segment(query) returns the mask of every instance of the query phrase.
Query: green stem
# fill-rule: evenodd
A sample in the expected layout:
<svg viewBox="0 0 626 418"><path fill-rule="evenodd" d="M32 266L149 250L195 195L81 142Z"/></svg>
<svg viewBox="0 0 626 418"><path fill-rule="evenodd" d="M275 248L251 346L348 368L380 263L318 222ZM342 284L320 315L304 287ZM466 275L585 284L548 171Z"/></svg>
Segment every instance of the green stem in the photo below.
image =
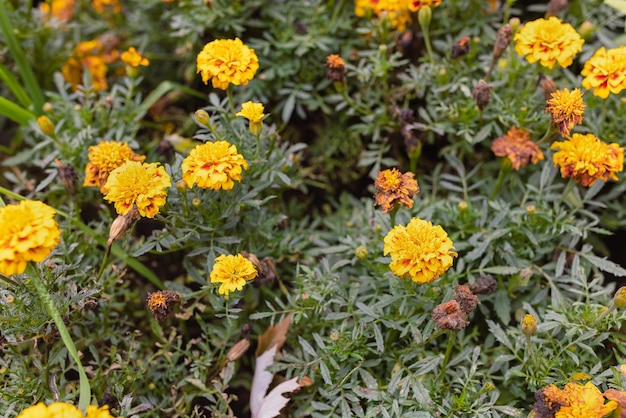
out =
<svg viewBox="0 0 626 418"><path fill-rule="evenodd" d="M79 376L79 397L78 408L85 412L91 401L91 391L88 378L81 363L77 350L66 326L58 310L39 275L37 270L32 263L29 263L26 270L26 274L33 284L41 301L44 305L48 313L56 325L62 340L69 354L76 363Z"/></svg>
<svg viewBox="0 0 626 418"><path fill-rule="evenodd" d="M533 348L530 335L525 335L526 337L526 341L527 345L534 367L536 368L539 366L538 365Z"/></svg>
<svg viewBox="0 0 626 418"><path fill-rule="evenodd" d="M227 93L229 105L230 113L230 118L233 118L236 112L235 109L233 93L231 88L230 85L229 85L227 89Z"/></svg>
<svg viewBox="0 0 626 418"><path fill-rule="evenodd" d="M446 333L448 337L448 342L443 362L440 374L438 380L442 385L444 382L444 378L446 369L449 362L453 347L456 334L452 332L448 331Z"/></svg>

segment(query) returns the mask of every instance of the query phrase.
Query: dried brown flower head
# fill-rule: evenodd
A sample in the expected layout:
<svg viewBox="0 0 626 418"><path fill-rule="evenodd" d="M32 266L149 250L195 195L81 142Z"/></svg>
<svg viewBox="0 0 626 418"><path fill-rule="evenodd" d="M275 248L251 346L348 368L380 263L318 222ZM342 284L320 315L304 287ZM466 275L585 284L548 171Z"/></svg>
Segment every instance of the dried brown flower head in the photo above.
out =
<svg viewBox="0 0 626 418"><path fill-rule="evenodd" d="M445 330L459 331L465 328L469 323L466 318L466 314L462 311L459 303L455 300L451 300L441 304L434 308L431 314L437 328Z"/></svg>
<svg viewBox="0 0 626 418"><path fill-rule="evenodd" d="M74 196L76 189L77 181L78 177L76 171L73 166L65 164L56 158L54 160L58 167L58 171L61 182L63 186L66 191L70 196Z"/></svg>
<svg viewBox="0 0 626 418"><path fill-rule="evenodd" d="M489 294L495 292L497 289L497 282L492 275L486 274L481 274L476 280L468 284L468 285L473 294Z"/></svg>
<svg viewBox="0 0 626 418"><path fill-rule="evenodd" d="M481 113L488 104L490 100L491 91L493 87L481 78L474 88L472 92L472 96L476 102L476 103Z"/></svg>
<svg viewBox="0 0 626 418"><path fill-rule="evenodd" d="M394 168L380 171L375 182L376 191L375 196L376 205L382 206L382 213L388 213L399 204L408 208L412 208L413 204L413 198L419 191L419 187L413 173L409 172L403 174L398 170Z"/></svg>
<svg viewBox="0 0 626 418"><path fill-rule="evenodd" d="M148 307L158 322L160 322L170 314L175 306L181 302L181 297L179 293L171 290L166 290L164 291L160 291L149 293L147 300Z"/></svg>
<svg viewBox="0 0 626 418"><path fill-rule="evenodd" d="M552 16L556 16L560 12L566 8L568 4L568 0L550 0L548 4L548 7L546 13L546 17Z"/></svg>
<svg viewBox="0 0 626 418"><path fill-rule="evenodd" d="M127 214L123 215L118 215L112 223L110 227L108 240L107 241L107 246L106 253L108 257L112 243L121 237L127 232L128 232L134 223L139 217L139 213L137 208L134 205Z"/></svg>
<svg viewBox="0 0 626 418"><path fill-rule="evenodd" d="M328 80L335 82L346 83L346 69L345 62L339 55L335 54L331 54L327 56L326 63L326 70L327 68L326 76Z"/></svg>
<svg viewBox="0 0 626 418"><path fill-rule="evenodd" d="M456 59L464 56L468 54L470 50L470 37L465 36L453 44L451 52L451 58Z"/></svg>
<svg viewBox="0 0 626 418"><path fill-rule="evenodd" d="M544 97L547 102L551 97L553 92L557 91L557 87L553 79L548 76L544 74L539 74L539 83L541 86Z"/></svg>
<svg viewBox="0 0 626 418"><path fill-rule="evenodd" d="M536 165L538 161L545 159L538 145L530 139L530 133L522 128L511 127L507 133L493 141L491 148L495 155L499 157L508 157L514 169L517 170L531 162Z"/></svg>
<svg viewBox="0 0 626 418"><path fill-rule="evenodd" d="M570 92L568 89L558 90L552 93L550 99L546 101L546 112L551 114L553 123L557 126L562 136L569 137L571 131L575 125L582 123L584 113L585 105L583 101L582 92L577 88Z"/></svg>
<svg viewBox="0 0 626 418"><path fill-rule="evenodd" d="M510 43L512 39L513 31L511 25L507 23L500 28L497 32L496 39L494 45L492 54L494 59L500 58Z"/></svg>
<svg viewBox="0 0 626 418"><path fill-rule="evenodd" d="M454 299L459 303L461 311L466 314L473 312L476 308L478 303L478 297L473 294L470 289L468 285L456 285L456 293Z"/></svg>
<svg viewBox="0 0 626 418"><path fill-rule="evenodd" d="M277 278L276 269L273 260L269 257L265 257L261 260L254 254L248 253L244 251L241 251L240 254L251 262L255 268L258 274L254 281L252 282L255 287L259 287L267 284L271 282Z"/></svg>

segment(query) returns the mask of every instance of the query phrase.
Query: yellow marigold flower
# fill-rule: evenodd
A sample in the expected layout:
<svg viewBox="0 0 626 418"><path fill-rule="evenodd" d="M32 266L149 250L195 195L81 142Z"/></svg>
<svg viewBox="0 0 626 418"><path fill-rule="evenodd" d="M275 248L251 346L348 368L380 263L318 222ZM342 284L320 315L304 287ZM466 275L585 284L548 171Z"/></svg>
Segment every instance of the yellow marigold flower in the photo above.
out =
<svg viewBox="0 0 626 418"><path fill-rule="evenodd" d="M9 276L15 274L20 274L24 272L29 261L40 262L47 257L60 241L60 231L57 223L54 219L55 210L49 206L39 201L24 200L17 204L10 205L0 208L0 273Z"/></svg>
<svg viewBox="0 0 626 418"><path fill-rule="evenodd" d="M234 180L241 181L241 177L242 169L248 169L248 163L241 154L238 154L236 146L224 141L218 141L214 142L209 142L196 146L182 162L182 178L190 189L194 184L201 188L209 188L215 190L231 190L234 186Z"/></svg>
<svg viewBox="0 0 626 418"><path fill-rule="evenodd" d="M122 11L122 7L119 0L92 0L92 6L98 13L103 14L107 13L112 14L120 13Z"/></svg>
<svg viewBox="0 0 626 418"><path fill-rule="evenodd" d="M114 203L117 214L126 215L131 209L135 205L141 216L152 218L159 213L159 208L165 204L167 195L166 188L171 187L170 177L159 163L144 163L136 161L128 160L111 172L104 187L105 199Z"/></svg>
<svg viewBox="0 0 626 418"><path fill-rule="evenodd" d="M607 98L610 93L617 94L621 92L626 86L626 46L622 46L608 50L604 47L599 48L589 60L585 62L581 75L585 77L582 82L582 86L588 90L593 89L593 95L603 98Z"/></svg>
<svg viewBox="0 0 626 418"><path fill-rule="evenodd" d="M618 180L616 173L623 171L624 149L616 143L607 144L592 134L583 135L575 133L566 141L553 143L551 148L560 150L553 155L554 166L559 166L563 178L572 178L578 183L585 187L593 185L598 180Z"/></svg>
<svg viewBox="0 0 626 418"><path fill-rule="evenodd" d="M121 53L120 57L123 62L132 67L147 66L150 64L149 60L146 58L133 47L130 47L128 50Z"/></svg>
<svg viewBox="0 0 626 418"><path fill-rule="evenodd" d="M73 17L75 2L75 0L53 0L50 2L41 2L39 5L41 15L44 23L48 22L49 20L54 19L60 22L65 22L69 21Z"/></svg>
<svg viewBox="0 0 626 418"><path fill-rule="evenodd" d="M551 113L553 123L558 127L562 136L568 137L573 126L582 123L585 106L580 89L576 88L571 93L568 89L558 90L552 93L550 98L546 103L546 113Z"/></svg>
<svg viewBox="0 0 626 418"><path fill-rule="evenodd" d="M404 31L408 24L412 23L411 11L409 8L413 2L408 0L355 0L355 14L360 17L365 16L368 10L372 10L373 14L377 17L383 19L388 19L392 26L400 31ZM420 3L426 4L428 1Z"/></svg>
<svg viewBox="0 0 626 418"><path fill-rule="evenodd" d="M545 158L539 146L531 140L529 132L521 128L511 127L506 134L494 140L492 144L491 148L495 155L499 157L508 157L514 170L518 170L529 163L536 164Z"/></svg>
<svg viewBox="0 0 626 418"><path fill-rule="evenodd" d="M17 418L99 418L114 418L108 411L108 406L99 407L94 405L88 405L85 417L78 408L70 404L62 402L56 402L47 406L42 402L41 402L33 406L24 409Z"/></svg>
<svg viewBox="0 0 626 418"><path fill-rule="evenodd" d="M221 283L217 293L227 295L231 292L241 290L248 280L252 280L256 277L258 273L252 262L247 259L240 254L235 255L221 255L216 258L215 263L210 274L210 283Z"/></svg>
<svg viewBox="0 0 626 418"><path fill-rule="evenodd" d="M82 82L82 76L84 67L90 73L94 90L98 91L108 89L108 84L106 78L108 70L107 64L117 60L119 52L111 47L116 41L114 40L106 49L104 43L99 39L79 43L75 48L73 53L64 64L62 68L62 73L66 81L71 84L75 91Z"/></svg>
<svg viewBox="0 0 626 418"><path fill-rule="evenodd" d="M249 126L250 130L253 135L258 136L261 132L263 127L262 122L263 117L265 116L263 112L264 108L263 104L249 101L242 104L242 110L235 115L243 117L249 120L250 124Z"/></svg>
<svg viewBox="0 0 626 418"><path fill-rule="evenodd" d="M420 8L424 6L435 7L440 5L442 0L409 0L408 3L408 9L413 12L419 10Z"/></svg>
<svg viewBox="0 0 626 418"><path fill-rule="evenodd" d="M529 336L535 333L537 329L537 321L535 317L531 314L525 314L520 323L522 333Z"/></svg>
<svg viewBox="0 0 626 418"><path fill-rule="evenodd" d="M559 65L564 68L572 64L573 58L577 53L581 51L584 41L570 24L564 23L554 15L546 19L542 18L526 23L519 32L515 35L514 39L516 43L515 49L520 56L526 56L527 62L532 63L539 61L542 66L552 68L557 61Z"/></svg>
<svg viewBox="0 0 626 418"><path fill-rule="evenodd" d="M111 141L104 141L95 146L90 146L88 154L89 161L85 168L85 178L83 186L88 187L92 186L99 187L102 193L104 193L103 188L107 181L110 172L117 168L128 160L143 162L147 157L134 153L127 143L123 143Z"/></svg>
<svg viewBox="0 0 626 418"><path fill-rule="evenodd" d="M197 55L197 73L201 73L202 79L206 85L211 79L213 87L226 90L230 84L239 85L247 85L249 81L253 78L259 66L258 62L258 58L253 49L243 44L239 37L232 40L216 40L206 44L201 52Z"/></svg>
<svg viewBox="0 0 626 418"><path fill-rule="evenodd" d="M453 244L444 229L440 225L433 226L431 222L413 217L406 227L401 225L396 226L384 237L384 255L390 254L391 258L390 268L394 274L403 278L409 276L415 283L427 283L435 280L452 266L453 260L457 255L453 250Z"/></svg>
<svg viewBox="0 0 626 418"><path fill-rule="evenodd" d="M375 199L376 205L382 206L382 212L387 213L394 209L398 204L411 209L414 203L413 198L419 191L418 181L414 179L414 173L408 172L403 174L398 170L393 168L380 171L375 182Z"/></svg>
<svg viewBox="0 0 626 418"><path fill-rule="evenodd" d="M610 401L605 404L605 399L603 395L593 383L588 382L584 385L574 382L569 382L562 390L554 385L549 385L541 389L540 393L541 403L550 415L556 418L601 418L610 413L617 408L618 403L614 401ZM537 403L534 408L537 410Z"/></svg>

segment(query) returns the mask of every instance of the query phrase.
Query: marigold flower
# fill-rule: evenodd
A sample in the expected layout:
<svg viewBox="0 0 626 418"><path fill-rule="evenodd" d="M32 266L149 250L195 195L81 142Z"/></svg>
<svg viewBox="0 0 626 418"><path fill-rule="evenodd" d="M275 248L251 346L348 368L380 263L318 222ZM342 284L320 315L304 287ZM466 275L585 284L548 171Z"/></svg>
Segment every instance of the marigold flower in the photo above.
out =
<svg viewBox="0 0 626 418"><path fill-rule="evenodd" d="M136 161L128 160L110 173L104 188L105 200L114 203L117 214L126 215L135 205L141 216L152 218L159 213L159 208L165 204L167 195L166 188L171 187L170 177L162 166L157 163L144 163Z"/></svg>
<svg viewBox="0 0 626 418"><path fill-rule="evenodd" d="M129 160L134 161L143 162L147 157L134 153L127 143L123 143L111 141L104 141L95 146L90 146L88 154L89 161L85 168L85 179L83 185L85 187L99 187L101 192L104 193L103 188L107 181L110 172L122 165L125 162Z"/></svg>
<svg viewBox="0 0 626 418"><path fill-rule="evenodd" d="M163 291L159 291L148 294L147 303L149 309L152 313L157 321L160 322L170 314L175 306L181 302L181 297L178 292L170 290Z"/></svg>
<svg viewBox="0 0 626 418"><path fill-rule="evenodd" d="M119 0L92 0L92 7L100 14L114 14L122 12L122 7Z"/></svg>
<svg viewBox="0 0 626 418"><path fill-rule="evenodd" d="M238 37L233 40L216 40L206 44L201 52L197 55L197 73L201 73L202 79L206 85L211 79L213 87L226 90L230 84L239 85L247 85L249 81L253 78L259 66L258 62L258 58L253 49L245 45Z"/></svg>
<svg viewBox="0 0 626 418"><path fill-rule="evenodd" d="M408 9L413 12L418 11L421 7L425 6L434 7L438 6L441 4L442 0L409 0L408 3Z"/></svg>
<svg viewBox="0 0 626 418"><path fill-rule="evenodd" d="M566 141L553 143L551 148L560 150L553 155L554 166L559 166L563 178L572 178L578 183L586 187L593 185L598 180L618 180L616 173L623 171L624 149L616 143L607 144L592 134L574 134Z"/></svg>
<svg viewBox="0 0 626 418"><path fill-rule="evenodd" d="M17 418L113 418L113 416L109 414L108 406L99 407L95 405L88 405L85 416L76 406L62 402L55 402L47 406L42 402L24 409Z"/></svg>
<svg viewBox="0 0 626 418"><path fill-rule="evenodd" d="M118 58L118 51L112 47L117 41L115 40L106 47L104 41L99 39L79 43L75 48L73 53L64 64L62 68L62 73L66 81L71 84L75 91L82 82L83 68L90 72L93 87L95 91L105 90L109 87L106 78L108 70L108 64L114 61Z"/></svg>
<svg viewBox="0 0 626 418"><path fill-rule="evenodd" d="M552 384L539 390L536 395L537 402L532 406L538 416L553 416L556 418L578 418L603 417L607 415L617 408L618 403L614 401L610 401L605 404L605 399L603 395L593 383L588 382L584 385L574 382L569 382L562 390Z"/></svg>
<svg viewBox="0 0 626 418"><path fill-rule="evenodd" d="M585 77L582 82L582 86L588 90L593 89L594 95L604 99L608 97L610 93L617 94L621 92L626 86L626 46L622 46L608 50L604 47L599 48L590 59L585 62L581 75Z"/></svg>
<svg viewBox="0 0 626 418"><path fill-rule="evenodd" d="M230 292L241 290L248 280L252 280L256 277L258 273L251 261L245 258L240 254L235 255L220 255L215 259L215 263L210 274L210 283L221 283L217 293L227 296Z"/></svg>
<svg viewBox="0 0 626 418"><path fill-rule="evenodd" d="M551 98L546 103L546 113L551 113L553 123L558 127L562 136L568 137L573 126L582 123L585 106L580 89L576 88L571 93L568 89L558 90L551 94Z"/></svg>
<svg viewBox="0 0 626 418"><path fill-rule="evenodd" d="M346 67L345 62L339 55L335 54L329 54L326 59L326 78L333 82L338 82L342 83L342 84L346 82Z"/></svg>
<svg viewBox="0 0 626 418"><path fill-rule="evenodd" d="M65 22L69 21L73 17L75 2L75 0L53 0L50 2L40 2L39 7L43 22L45 23L52 19L54 19L60 22Z"/></svg>
<svg viewBox="0 0 626 418"><path fill-rule="evenodd" d="M0 272L6 276L23 273L29 261L40 262L47 257L60 241L60 231L57 223L54 219L55 210L42 202L38 201L25 200L17 204L8 205L0 209Z"/></svg>
<svg viewBox="0 0 626 418"><path fill-rule="evenodd" d="M249 128L253 135L258 136L261 132L263 127L262 122L263 117L265 116L263 112L264 108L263 104L249 101L242 104L242 110L235 115L240 116L245 118L249 120L250 124Z"/></svg>
<svg viewBox="0 0 626 418"><path fill-rule="evenodd" d="M457 255L453 250L453 244L444 229L438 225L434 226L431 222L413 217L406 227L401 225L396 226L384 237L384 255L390 254L391 258L390 268L394 274L403 278L409 276L415 283L427 283L435 280L452 266L453 260Z"/></svg>
<svg viewBox="0 0 626 418"><path fill-rule="evenodd" d="M507 157L510 161L514 169L518 170L529 163L535 164L544 159L543 154L538 145L531 140L529 132L521 128L511 127L506 134L494 140L492 144L491 148L495 155L499 157Z"/></svg>
<svg viewBox="0 0 626 418"><path fill-rule="evenodd" d="M408 208L412 208L414 203L413 198L419 191L418 181L414 179L414 173L408 172L403 174L398 170L393 168L380 171L375 182L376 191L375 196L375 204L382 206L382 212L387 213L393 210L399 204Z"/></svg>
<svg viewBox="0 0 626 418"><path fill-rule="evenodd" d="M516 41L515 51L521 56L525 56L527 61L531 63L539 61L542 66L552 68L556 62L564 68L572 64L574 56L581 51L584 41L570 24L564 23L556 17L552 16L547 19L542 18L526 23L513 39Z"/></svg>
<svg viewBox="0 0 626 418"><path fill-rule="evenodd" d="M537 329L537 321L535 317L531 314L525 314L520 323L520 326L523 334L529 336L535 333Z"/></svg>
<svg viewBox="0 0 626 418"><path fill-rule="evenodd" d="M121 53L120 58L123 62L132 67L147 66L151 63L149 61L147 58L143 57L141 53L137 51L134 47L130 47L128 50Z"/></svg>
<svg viewBox="0 0 626 418"><path fill-rule="evenodd" d="M462 311L459 303L455 300L450 300L435 307L431 313L431 317L435 322L435 326L440 329L455 331L460 331L469 325L469 321L467 319L467 315Z"/></svg>
<svg viewBox="0 0 626 418"><path fill-rule="evenodd" d="M210 188L214 190L231 190L234 186L234 180L241 181L241 177L242 169L248 169L248 163L241 154L238 154L236 146L224 141L218 141L214 142L209 142L196 146L182 162L182 178L190 189L194 184L201 188Z"/></svg>
<svg viewBox="0 0 626 418"><path fill-rule="evenodd" d="M355 0L355 14L360 17L365 16L368 10L371 10L376 17L386 19L399 31L404 31L408 24L412 23L411 9L409 11L409 4L414 2L407 0Z"/></svg>

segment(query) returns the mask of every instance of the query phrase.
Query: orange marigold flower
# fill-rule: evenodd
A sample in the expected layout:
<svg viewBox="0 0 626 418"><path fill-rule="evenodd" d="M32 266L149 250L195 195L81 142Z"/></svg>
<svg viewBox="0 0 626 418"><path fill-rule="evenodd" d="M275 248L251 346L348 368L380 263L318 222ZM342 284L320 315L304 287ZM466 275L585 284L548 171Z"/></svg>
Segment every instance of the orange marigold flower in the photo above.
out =
<svg viewBox="0 0 626 418"><path fill-rule="evenodd" d="M572 26L568 23L564 23L556 17L552 16L547 19L542 18L526 23L520 31L515 35L514 39L516 43L515 49L520 56L526 56L527 62L532 63L539 61L542 66L552 68L556 62L564 68L572 64L574 56L581 51L584 41Z"/></svg>
<svg viewBox="0 0 626 418"><path fill-rule="evenodd" d="M258 273L252 262L247 259L240 254L235 255L220 255L215 259L215 263L210 274L210 283L221 283L217 293L228 296L229 292L238 291L242 289L246 282L254 279Z"/></svg>
<svg viewBox="0 0 626 418"><path fill-rule="evenodd" d="M553 155L554 166L559 166L563 178L572 178L578 183L586 187L593 185L597 180L618 180L616 173L623 171L624 149L616 143L607 144L592 134L583 135L575 133L566 141L553 143L551 148L560 150Z"/></svg>
<svg viewBox="0 0 626 418"><path fill-rule="evenodd" d="M326 78L331 81L335 82L336 81L343 83L347 82L346 81L346 67L345 62L339 55L335 54L331 54L327 56L326 63Z"/></svg>
<svg viewBox="0 0 626 418"><path fill-rule="evenodd" d="M568 89L558 90L551 94L551 98L546 103L546 113L551 113L553 123L558 127L562 136L568 137L571 130L576 125L582 123L585 106L580 89L576 88L571 93Z"/></svg>
<svg viewBox="0 0 626 418"><path fill-rule="evenodd" d="M164 168L157 163L144 163L136 161L128 160L111 172L104 187L105 200L114 203L118 214L125 215L135 206L141 216L152 218L158 214L160 207L166 203L166 188L171 187L171 180Z"/></svg>
<svg viewBox="0 0 626 418"><path fill-rule="evenodd" d="M75 4L75 0L53 0L50 2L40 2L39 7L43 22L45 23L53 19L59 22L66 22L70 20L73 16Z"/></svg>
<svg viewBox="0 0 626 418"><path fill-rule="evenodd" d="M238 38L231 40L217 40L207 43L197 57L197 73L201 73L203 82L207 84L210 79L214 88L226 90L230 84L239 85L247 85L249 81L253 78L259 66L258 62L258 58L253 49L247 46Z"/></svg>
<svg viewBox="0 0 626 418"><path fill-rule="evenodd" d="M622 46L608 50L604 47L599 48L590 59L585 62L581 75L585 77L582 82L582 86L588 90L593 89L593 94L604 99L608 97L610 93L617 94L621 92L626 86L626 46Z"/></svg>
<svg viewBox="0 0 626 418"><path fill-rule="evenodd" d="M398 170L393 168L380 171L375 182L376 191L375 196L376 205L382 206L382 212L387 213L394 209L398 204L411 209L414 203L413 198L419 191L419 187L413 173L409 172L403 174Z"/></svg>
<svg viewBox="0 0 626 418"><path fill-rule="evenodd" d="M25 200L17 204L8 205L0 209L0 272L6 276L23 273L29 261L41 262L48 256L60 241L60 231L57 223L54 219L55 210L42 202L38 201Z"/></svg>
<svg viewBox="0 0 626 418"><path fill-rule="evenodd" d="M166 290L164 291L160 291L149 293L147 300L148 308L159 322L161 321L170 314L175 306L181 302L181 298L178 292L170 290Z"/></svg>
<svg viewBox="0 0 626 418"><path fill-rule="evenodd" d="M355 0L355 14L360 17L365 16L368 10L371 10L375 16L381 19L386 19L399 31L404 31L408 24L412 23L413 20L409 8L410 0Z"/></svg>
<svg viewBox="0 0 626 418"><path fill-rule="evenodd" d="M560 389L553 384L540 389L536 395L537 402L532 407L539 416L553 416L556 418L591 418L595 417L600 418L610 413L617 408L618 403L610 400L607 404L603 395L593 383L588 382L584 385L574 382L566 383L565 389Z"/></svg>
<svg viewBox="0 0 626 418"><path fill-rule="evenodd" d="M95 405L88 405L85 416L76 406L62 402L56 402L46 405L42 402L24 409L17 418L113 418L113 416L109 414L108 406L99 407Z"/></svg>
<svg viewBox="0 0 626 418"><path fill-rule="evenodd" d="M120 57L123 62L132 67L147 66L150 64L149 60L146 58L133 47L131 46L128 50L121 53Z"/></svg>
<svg viewBox="0 0 626 418"><path fill-rule="evenodd" d="M110 172L118 167L128 160L143 162L147 157L134 153L127 143L123 143L111 141L104 141L95 146L90 146L88 155L89 161L85 168L85 178L83 186L88 187L99 187L103 194L103 188L107 181Z"/></svg>
<svg viewBox="0 0 626 418"><path fill-rule="evenodd" d="M201 188L209 188L215 190L231 190L234 186L234 180L241 181L241 177L242 170L248 168L248 164L242 155L237 152L236 146L231 144L226 141L218 141L214 142L209 142L196 146L182 162L182 178L189 188L192 188L194 184Z"/></svg>
<svg viewBox="0 0 626 418"><path fill-rule="evenodd" d="M452 266L454 258L457 254L453 249L453 244L444 229L438 225L434 226L431 222L413 217L406 227L401 225L396 226L384 237L384 255L390 254L391 259L390 268L394 274L403 278L408 276L416 283L427 283L435 280Z"/></svg>
<svg viewBox="0 0 626 418"><path fill-rule="evenodd" d="M518 170L529 163L535 164L544 159L543 154L537 144L530 139L530 133L522 128L511 127L506 134L494 140L492 144L491 148L495 155L499 157L508 157L514 169Z"/></svg>
<svg viewBox="0 0 626 418"><path fill-rule="evenodd" d="M110 46L106 47L101 39L98 39L79 43L75 48L73 54L66 61L61 70L66 82L70 83L75 91L82 82L83 69L87 69L91 77L92 85L95 91L108 89L108 84L106 78L108 70L108 64L114 61L118 58L118 51L114 49Z"/></svg>
<svg viewBox="0 0 626 418"><path fill-rule="evenodd" d="M100 14L112 14L121 13L122 7L119 0L92 0L92 7Z"/></svg>

